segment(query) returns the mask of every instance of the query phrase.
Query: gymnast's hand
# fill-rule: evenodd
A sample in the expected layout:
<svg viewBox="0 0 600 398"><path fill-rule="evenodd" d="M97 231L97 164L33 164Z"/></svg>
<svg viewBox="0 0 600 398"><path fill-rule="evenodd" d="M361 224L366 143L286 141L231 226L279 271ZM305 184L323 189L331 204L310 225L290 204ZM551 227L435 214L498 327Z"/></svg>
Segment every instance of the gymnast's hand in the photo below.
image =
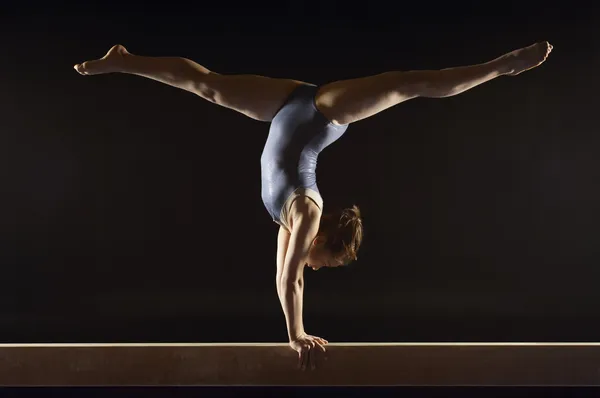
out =
<svg viewBox="0 0 600 398"><path fill-rule="evenodd" d="M290 342L290 347L296 351L299 355L298 368L304 371L308 366L312 370L316 369L317 356L322 355L326 352L325 346L329 342L322 338L306 334L304 334Z"/></svg>

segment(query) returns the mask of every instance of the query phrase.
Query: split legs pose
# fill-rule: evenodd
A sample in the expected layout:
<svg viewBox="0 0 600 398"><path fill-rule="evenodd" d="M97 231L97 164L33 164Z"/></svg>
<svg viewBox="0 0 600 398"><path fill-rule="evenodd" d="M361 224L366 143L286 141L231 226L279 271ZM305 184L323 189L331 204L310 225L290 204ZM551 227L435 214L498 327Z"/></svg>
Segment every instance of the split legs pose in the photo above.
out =
<svg viewBox="0 0 600 398"><path fill-rule="evenodd" d="M435 70L392 71L361 78L337 81L321 86L315 99L318 109L333 123L343 125L365 119L407 100L418 97L439 98L454 96L500 76L514 76L538 66L545 61L552 49L548 42L541 42L510 52L490 61L474 65ZM241 113L255 120L270 122L292 91L304 82L288 79L271 78L257 75L225 75L214 72L188 59L179 57L148 57L131 54L121 45L114 45L103 58L75 65L76 71L83 75L92 75L106 73L125 73L146 77L193 93L209 101Z"/></svg>
<svg viewBox="0 0 600 398"><path fill-rule="evenodd" d="M308 90L300 89L295 100L286 108L285 102L295 89L308 83L287 79L277 79L253 75L224 75L214 72L188 59L177 57L147 57L130 54L122 45L113 46L103 58L74 65L77 72L86 75L116 72L139 75L191 92L207 100L261 121L271 122L283 105L291 114L314 115L313 98L319 111L334 124L345 125L367 118L407 100L418 97L440 98L456 95L497 77L505 75L516 75L543 63L552 49L548 42L542 42L506 54L482 64L444 69L401 72L394 71L363 78L338 81ZM279 231L277 263L277 281L278 295L286 317L291 348L298 351L302 365L315 360L311 351L318 347L324 351L325 339L305 334L302 320L303 270L306 264L314 269L344 265L338 254L326 245L337 231L319 234L321 220L332 225L331 217L322 217L322 207L306 195L300 195L289 209L289 232L282 226ZM282 213L276 194L304 187L305 182L278 180L272 176L285 167L284 161L291 162L309 173L307 155L301 160L288 153L289 159L284 159L287 147L278 144L276 139L264 145L269 159L278 159L261 170L261 177L275 194L266 196L271 210L279 206L273 213L273 219ZM341 136L346 128L332 126L322 118L315 118L323 125L299 122L292 116L287 119L288 127L271 129L268 135L295 134L296 126L307 126L314 129L315 136L328 134L329 139ZM355 209L346 215L339 216L346 226L351 225L352 238L350 243L344 231L339 239L345 251L353 241L352 258L356 259L355 252L362 239L362 222ZM302 144L303 149L310 148L314 161L320 150L310 146L312 141ZM327 140L318 141L325 145Z"/></svg>

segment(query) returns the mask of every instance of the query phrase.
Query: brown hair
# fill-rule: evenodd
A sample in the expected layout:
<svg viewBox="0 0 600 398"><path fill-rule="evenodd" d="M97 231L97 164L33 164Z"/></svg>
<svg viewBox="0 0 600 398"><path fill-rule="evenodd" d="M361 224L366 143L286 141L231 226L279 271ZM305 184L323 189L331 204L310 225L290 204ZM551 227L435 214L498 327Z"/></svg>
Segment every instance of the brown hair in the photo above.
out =
<svg viewBox="0 0 600 398"><path fill-rule="evenodd" d="M324 245L325 249L329 250L333 255L337 257L345 264L357 259L357 252L362 242L363 234L363 226L360 211L358 207L355 205L350 208L343 209L328 213L322 215L318 235L326 239Z"/></svg>

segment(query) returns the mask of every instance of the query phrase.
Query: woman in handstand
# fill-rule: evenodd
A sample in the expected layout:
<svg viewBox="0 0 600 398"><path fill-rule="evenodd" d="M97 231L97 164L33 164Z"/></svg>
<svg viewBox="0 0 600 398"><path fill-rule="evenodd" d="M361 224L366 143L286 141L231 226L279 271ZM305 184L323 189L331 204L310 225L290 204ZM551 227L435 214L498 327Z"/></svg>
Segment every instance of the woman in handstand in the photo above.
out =
<svg viewBox="0 0 600 398"><path fill-rule="evenodd" d="M303 271L306 265L316 270L322 267L338 267L356 259L363 233L362 221L357 207L323 213L323 201L317 187L315 170L319 153L342 136L350 124L367 118L407 100L418 97L439 98L454 96L500 76L514 76L539 65L545 61L552 49L548 42L541 42L511 52L481 64L436 70L393 71L367 77L333 82L319 87L300 81L251 75L225 75L214 72L188 59L177 57L150 57L133 55L120 45L113 46L104 57L75 65L75 70L83 76L118 72L146 77L193 93L211 102L241 113L253 119L270 123L270 128L261 159L262 200L271 217L278 224L276 288L285 317L290 347L298 352L301 367L314 366L314 350L325 351L326 340L306 333L302 320L303 298Z"/></svg>

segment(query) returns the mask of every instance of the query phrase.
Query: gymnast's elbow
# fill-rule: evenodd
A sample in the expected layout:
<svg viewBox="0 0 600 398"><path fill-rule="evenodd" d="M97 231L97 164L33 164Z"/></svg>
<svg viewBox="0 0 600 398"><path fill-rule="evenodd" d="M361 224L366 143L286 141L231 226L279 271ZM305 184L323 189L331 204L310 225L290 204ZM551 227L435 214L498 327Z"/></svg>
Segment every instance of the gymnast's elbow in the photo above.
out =
<svg viewBox="0 0 600 398"><path fill-rule="evenodd" d="M285 277L285 276L281 278L279 282L279 286L282 292L291 291L302 288L303 284L303 278L301 277Z"/></svg>

